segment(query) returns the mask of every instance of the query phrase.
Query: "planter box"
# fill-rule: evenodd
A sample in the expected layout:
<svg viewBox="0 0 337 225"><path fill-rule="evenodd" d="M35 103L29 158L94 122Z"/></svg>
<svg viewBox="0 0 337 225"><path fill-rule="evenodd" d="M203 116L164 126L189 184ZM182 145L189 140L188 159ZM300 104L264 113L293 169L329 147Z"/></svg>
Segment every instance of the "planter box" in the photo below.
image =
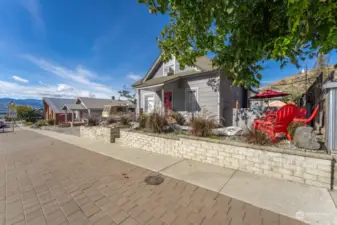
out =
<svg viewBox="0 0 337 225"><path fill-rule="evenodd" d="M80 129L80 137L87 138L93 140L101 141L107 143L113 143L115 142L115 138L119 136L119 129L117 128L113 128L97 126L88 127L86 126L81 126Z"/></svg>
<svg viewBox="0 0 337 225"><path fill-rule="evenodd" d="M333 177L334 171L333 167L334 161L331 155L294 151L267 146L260 146L231 141L215 140L204 138L200 138L185 136L172 136L153 134L124 130L120 130L120 138L116 140L120 144L162 154L185 158L224 167L267 176L329 189L333 187Z"/></svg>

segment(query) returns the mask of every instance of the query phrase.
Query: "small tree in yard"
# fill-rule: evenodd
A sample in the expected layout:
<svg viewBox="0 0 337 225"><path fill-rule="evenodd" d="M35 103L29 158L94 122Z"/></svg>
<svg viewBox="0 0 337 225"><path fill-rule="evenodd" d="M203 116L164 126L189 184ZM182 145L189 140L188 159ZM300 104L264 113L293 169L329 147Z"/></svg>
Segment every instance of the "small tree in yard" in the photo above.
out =
<svg viewBox="0 0 337 225"><path fill-rule="evenodd" d="M234 81L234 85L253 86L257 87L262 77L260 72L263 64L266 60L275 60L279 62L282 68L290 62L300 68L300 60L314 57L318 53L325 54L337 49L337 19L335 15L337 10L337 2L328 0L276 0L272 1L260 0L185 0L181 1L173 0L137 0L149 7L150 13L160 13L170 16L170 22L163 29L158 39L160 48L162 52L161 57L163 61L167 61L174 55L182 68L193 65L198 57L209 53L215 56L212 60L214 66L225 70L227 76Z"/></svg>
<svg viewBox="0 0 337 225"><path fill-rule="evenodd" d="M133 90L125 86L124 85L123 90L117 92L119 93L121 97L125 97L128 100L134 104L136 104L136 96Z"/></svg>

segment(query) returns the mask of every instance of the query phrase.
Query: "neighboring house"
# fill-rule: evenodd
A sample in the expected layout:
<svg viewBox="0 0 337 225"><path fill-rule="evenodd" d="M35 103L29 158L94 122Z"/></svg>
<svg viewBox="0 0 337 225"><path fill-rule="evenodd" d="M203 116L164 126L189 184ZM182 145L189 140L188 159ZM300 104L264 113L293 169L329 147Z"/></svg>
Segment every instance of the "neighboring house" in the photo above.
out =
<svg viewBox="0 0 337 225"><path fill-rule="evenodd" d="M62 109L65 104L70 104L74 102L75 100L76 99L72 99L54 98L45 97L42 99L44 107L43 111L44 119L47 120L54 120L56 124L62 123L66 121L65 120L66 116L64 112L62 112ZM67 117L71 119L71 114L68 114Z"/></svg>
<svg viewBox="0 0 337 225"><path fill-rule="evenodd" d="M90 117L100 118L105 107L105 106L110 105L124 105L129 103L130 102L125 100L103 99L93 98L83 97L79 97L71 103L65 104L63 105L62 110L65 112L71 113L73 116L74 120L67 120L69 121L76 122L74 121L82 122Z"/></svg>
<svg viewBox="0 0 337 225"><path fill-rule="evenodd" d="M155 110L160 111L170 109L181 113L188 118L201 111L206 111L209 116L213 116L216 120L224 125L232 125L233 107L245 108L248 104L248 91L244 88L233 86L231 81L227 79L223 71L212 67L212 63L209 57L205 56L197 58L195 65L191 67L185 67L185 69L181 69L177 60L173 59L166 63L162 63L159 56L146 74L144 78L136 82L133 86L137 92L137 107L136 111L138 116L142 112L148 113Z"/></svg>

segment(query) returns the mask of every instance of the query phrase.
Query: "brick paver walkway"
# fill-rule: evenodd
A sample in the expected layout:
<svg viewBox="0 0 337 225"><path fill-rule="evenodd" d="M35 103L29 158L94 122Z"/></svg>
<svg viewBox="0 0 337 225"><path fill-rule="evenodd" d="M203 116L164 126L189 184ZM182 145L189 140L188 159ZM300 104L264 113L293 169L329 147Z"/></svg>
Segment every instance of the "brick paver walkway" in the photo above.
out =
<svg viewBox="0 0 337 225"><path fill-rule="evenodd" d="M95 224L99 225L118 224L124 225L145 224L159 225L163 224L186 225L240 224L261 225L281 224L288 225L301 223L294 220L254 206L172 178L166 177L164 182L158 186L149 186L143 182L145 177L154 173L148 170L132 165L65 143L28 131L21 131L10 134L0 134L0 225L7 224L25 224L32 225L49 224L53 225L64 224Z"/></svg>

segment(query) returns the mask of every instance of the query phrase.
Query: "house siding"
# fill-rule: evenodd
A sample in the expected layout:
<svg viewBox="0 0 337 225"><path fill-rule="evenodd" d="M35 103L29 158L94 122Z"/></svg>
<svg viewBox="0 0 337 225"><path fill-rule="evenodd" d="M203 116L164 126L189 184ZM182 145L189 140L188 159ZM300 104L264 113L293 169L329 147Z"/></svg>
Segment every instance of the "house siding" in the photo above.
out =
<svg viewBox="0 0 337 225"><path fill-rule="evenodd" d="M236 102L238 102L238 108L246 108L247 106L247 92L244 88L236 86L232 86L232 81L228 80L223 72L221 72L220 81L220 105L219 112L221 118L222 116L223 120L223 125L228 126L232 126L233 124L232 115L233 117L233 110L235 110L236 106Z"/></svg>
<svg viewBox="0 0 337 225"><path fill-rule="evenodd" d="M144 111L145 101L145 96L148 95L152 95L154 96L154 100L155 108L157 109L161 107L161 94L160 90L148 91L150 90L140 90L140 102L139 100L140 108L142 108Z"/></svg>
<svg viewBox="0 0 337 225"><path fill-rule="evenodd" d="M187 66L183 69L180 68L180 65L178 61L176 61L175 66L175 73L183 72L188 71L194 71L196 70L192 67ZM154 74L153 78L158 77L164 76L163 75L163 64L162 62L160 66L154 73ZM171 61L173 60L169 61L169 64Z"/></svg>
<svg viewBox="0 0 337 225"><path fill-rule="evenodd" d="M185 107L186 89L197 88L198 96L198 102L199 110L206 110L208 116L214 116L218 121L219 117L218 90L216 90L211 86L207 83L211 79L219 79L219 74L216 70L207 75L191 77L169 84L166 84L164 88L165 91L173 91L173 109L184 114L188 113Z"/></svg>

